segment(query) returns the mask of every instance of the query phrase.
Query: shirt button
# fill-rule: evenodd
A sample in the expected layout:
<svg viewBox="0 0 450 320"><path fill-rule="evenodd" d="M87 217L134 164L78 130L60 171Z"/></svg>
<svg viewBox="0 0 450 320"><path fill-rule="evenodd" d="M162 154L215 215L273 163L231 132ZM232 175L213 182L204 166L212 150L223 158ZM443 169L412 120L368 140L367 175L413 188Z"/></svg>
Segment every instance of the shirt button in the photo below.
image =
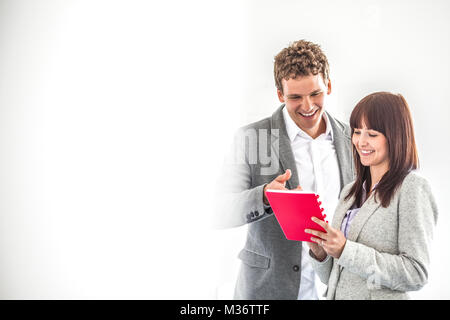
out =
<svg viewBox="0 0 450 320"><path fill-rule="evenodd" d="M294 265L293 268L294 271L297 272L299 271L299 266L298 265Z"/></svg>
<svg viewBox="0 0 450 320"><path fill-rule="evenodd" d="M254 212L254 213L257 218L259 216L259 212L257 211Z"/></svg>

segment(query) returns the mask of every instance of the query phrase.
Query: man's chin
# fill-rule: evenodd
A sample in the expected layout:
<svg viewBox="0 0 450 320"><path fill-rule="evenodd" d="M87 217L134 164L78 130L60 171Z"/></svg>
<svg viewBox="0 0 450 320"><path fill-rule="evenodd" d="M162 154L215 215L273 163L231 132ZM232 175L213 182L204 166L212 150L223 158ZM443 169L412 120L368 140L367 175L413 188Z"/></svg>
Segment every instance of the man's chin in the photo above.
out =
<svg viewBox="0 0 450 320"><path fill-rule="evenodd" d="M301 116L297 116L297 121L295 121L298 127L307 133L310 132L320 131L321 121L323 120L322 116L322 112L319 116L315 117L312 119L305 118Z"/></svg>
<svg viewBox="0 0 450 320"><path fill-rule="evenodd" d="M298 113L296 115L297 120L298 118L298 122L303 123L305 127L306 126L311 128L316 126L319 125L322 118L322 113L319 111L317 111L314 115L307 117L309 116L304 116Z"/></svg>

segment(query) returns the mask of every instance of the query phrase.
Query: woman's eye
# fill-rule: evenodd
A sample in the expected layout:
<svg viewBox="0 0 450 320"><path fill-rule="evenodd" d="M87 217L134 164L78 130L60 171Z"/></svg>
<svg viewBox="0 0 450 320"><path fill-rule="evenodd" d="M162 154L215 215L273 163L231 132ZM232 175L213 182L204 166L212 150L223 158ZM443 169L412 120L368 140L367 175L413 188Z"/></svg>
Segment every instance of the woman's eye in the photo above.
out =
<svg viewBox="0 0 450 320"><path fill-rule="evenodd" d="M354 134L359 135L361 133L358 131L354 131Z"/></svg>
<svg viewBox="0 0 450 320"><path fill-rule="evenodd" d="M376 137L378 135L376 134L369 134L369 137Z"/></svg>

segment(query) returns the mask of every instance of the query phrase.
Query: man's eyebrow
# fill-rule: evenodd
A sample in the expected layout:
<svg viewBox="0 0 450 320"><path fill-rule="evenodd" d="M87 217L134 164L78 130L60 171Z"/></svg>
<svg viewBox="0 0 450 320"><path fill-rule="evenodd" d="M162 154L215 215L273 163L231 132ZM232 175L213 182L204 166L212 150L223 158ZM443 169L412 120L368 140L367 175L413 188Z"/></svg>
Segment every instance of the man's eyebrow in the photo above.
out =
<svg viewBox="0 0 450 320"><path fill-rule="evenodd" d="M298 94L288 94L287 97L289 98L302 97L302 95ZM312 95L313 94L322 92L322 89L318 89L313 91L308 95Z"/></svg>

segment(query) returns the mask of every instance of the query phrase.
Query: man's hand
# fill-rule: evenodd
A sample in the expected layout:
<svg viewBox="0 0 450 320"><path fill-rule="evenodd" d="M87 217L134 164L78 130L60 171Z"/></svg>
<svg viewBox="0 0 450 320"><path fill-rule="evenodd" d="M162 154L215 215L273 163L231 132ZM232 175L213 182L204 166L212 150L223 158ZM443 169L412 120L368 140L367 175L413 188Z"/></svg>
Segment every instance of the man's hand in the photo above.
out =
<svg viewBox="0 0 450 320"><path fill-rule="evenodd" d="M291 170L287 169L284 174L280 175L277 177L272 181L266 185L265 186L263 192L264 197L263 198L264 204L269 205L269 203L266 196L266 190L268 189L283 190L289 190L285 188L286 182L286 181L290 179L291 175ZM300 185L294 190L301 190L301 189Z"/></svg>
<svg viewBox="0 0 450 320"><path fill-rule="evenodd" d="M318 261L323 261L327 257L327 253L321 246L316 243L311 242L307 242L307 243L311 250L314 255Z"/></svg>

